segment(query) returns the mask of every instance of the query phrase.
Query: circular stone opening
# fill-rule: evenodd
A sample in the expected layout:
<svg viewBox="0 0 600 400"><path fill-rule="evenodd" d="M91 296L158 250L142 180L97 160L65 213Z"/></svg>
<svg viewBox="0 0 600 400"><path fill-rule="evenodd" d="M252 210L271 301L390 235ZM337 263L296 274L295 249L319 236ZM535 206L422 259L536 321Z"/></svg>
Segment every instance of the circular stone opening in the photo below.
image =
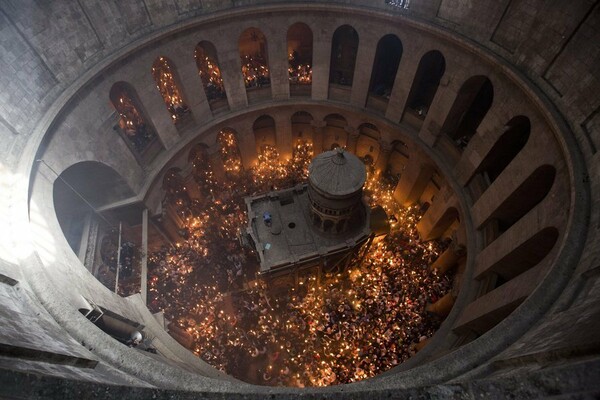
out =
<svg viewBox="0 0 600 400"><path fill-rule="evenodd" d="M331 244L321 235L311 244L291 231L285 237L268 235L266 241L257 246L243 246L237 235L255 225L258 233L269 229L263 209L247 213L245 198L265 195L276 207L281 207L280 213L291 216L290 204L300 207L298 186L308 182L308 166L313 157L311 142L296 147L293 159L284 163L275 157L263 157L256 166L248 170L228 168L222 182L215 181L210 163L195 163L194 178L201 192L192 197L183 187L184 179L171 179L182 186L167 191L165 204L171 211L166 215L180 215L185 223L183 240L178 245L149 254L149 307L152 312L163 311L172 322L169 330L179 341L208 363L243 381L261 385L306 387L344 384L372 377L402 363L416 353L437 330L443 318L430 310L430 305L450 293L453 282L452 274L440 274L429 266L448 246L442 241L420 242L416 228L423 211L417 207L407 208L395 203L392 194L398 178L374 174L371 167L363 190L371 208L379 206L385 211L381 219L389 225L389 233L378 238L369 246L366 242L344 257L322 260L317 264L271 278L265 275L254 248L262 249L263 259L283 263L277 252L281 251L281 242L306 246L309 252ZM226 147L235 144L221 142L224 166L236 165L237 152ZM293 230L300 222L296 219L287 226ZM246 215L257 215L252 221L247 221ZM313 221L306 221L308 229L313 226Z"/></svg>

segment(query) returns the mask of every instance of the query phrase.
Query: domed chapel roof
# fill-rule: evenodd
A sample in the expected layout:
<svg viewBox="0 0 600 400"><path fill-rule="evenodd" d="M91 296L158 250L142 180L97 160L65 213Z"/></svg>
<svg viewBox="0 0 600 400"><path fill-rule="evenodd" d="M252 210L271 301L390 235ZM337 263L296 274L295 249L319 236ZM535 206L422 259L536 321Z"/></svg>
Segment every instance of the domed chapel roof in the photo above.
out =
<svg viewBox="0 0 600 400"><path fill-rule="evenodd" d="M366 169L364 163L357 157L341 148L335 148L337 149L325 152L318 155L314 158L309 166L309 181L312 186L322 192L336 196L343 196L351 194L358 191L364 186L366 179Z"/></svg>

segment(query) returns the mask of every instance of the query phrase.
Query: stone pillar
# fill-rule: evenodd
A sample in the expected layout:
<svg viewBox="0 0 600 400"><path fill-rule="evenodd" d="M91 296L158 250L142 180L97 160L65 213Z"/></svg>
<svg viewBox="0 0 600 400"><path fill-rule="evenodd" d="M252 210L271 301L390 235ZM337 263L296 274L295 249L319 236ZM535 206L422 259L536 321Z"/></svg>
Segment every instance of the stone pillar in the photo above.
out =
<svg viewBox="0 0 600 400"><path fill-rule="evenodd" d="M422 241L426 241L438 238L453 224L458 216L458 203L451 188L446 184L438 193L434 202L423 216L417 225L417 230Z"/></svg>
<svg viewBox="0 0 600 400"><path fill-rule="evenodd" d="M144 208L142 212L142 227L141 250L141 258L140 262L141 266L141 276L140 291L143 303L147 305L147 280L148 268L147 264L148 256L148 209Z"/></svg>
<svg viewBox="0 0 600 400"><path fill-rule="evenodd" d="M224 167L219 149L217 152L210 154L210 162L213 173L216 181L221 183L226 177Z"/></svg>
<svg viewBox="0 0 600 400"><path fill-rule="evenodd" d="M196 199L200 200L202 197L199 187L194 178L193 173L188 173L183 180L187 194L192 199Z"/></svg>
<svg viewBox="0 0 600 400"><path fill-rule="evenodd" d="M445 295L436 301L437 302L427 304L426 311L437 315L444 318L449 314L454 304L455 299L450 292Z"/></svg>
<svg viewBox="0 0 600 400"><path fill-rule="evenodd" d="M377 174L381 174L387 167L392 150L392 146L388 143L384 141L380 141L380 152L375 164L375 169Z"/></svg>
<svg viewBox="0 0 600 400"><path fill-rule="evenodd" d="M311 95L313 100L327 100L328 96L330 63L332 38L331 33L322 29L313 29L313 63L312 82Z"/></svg>
<svg viewBox="0 0 600 400"><path fill-rule="evenodd" d="M356 63L354 72L350 102L351 104L361 108L365 106L367 99L370 81L377 45L377 41L370 35L363 35L359 42L359 46L356 59Z"/></svg>
<svg viewBox="0 0 600 400"><path fill-rule="evenodd" d="M270 33L268 40L268 52L270 73L271 85L271 91L273 100L284 100L290 97L288 65L287 46L287 36L278 31Z"/></svg>
<svg viewBox="0 0 600 400"><path fill-rule="evenodd" d="M388 119L395 122L399 122L401 120L412 85L413 84L415 75L418 68L419 60L410 57L413 52L411 49L405 48L399 66L385 116Z"/></svg>
<svg viewBox="0 0 600 400"><path fill-rule="evenodd" d="M247 96L241 69L241 63L237 40L229 40L230 36L222 38L214 43L219 53L219 64L230 110L233 111L245 108L248 104Z"/></svg>
<svg viewBox="0 0 600 400"><path fill-rule="evenodd" d="M212 114L198 71L194 58L187 54L178 53L172 56L172 58L177 70L177 74L180 79L180 88L184 100L190 108L195 120L200 124L204 121L212 118Z"/></svg>
<svg viewBox="0 0 600 400"><path fill-rule="evenodd" d="M352 154L356 154L357 145L358 139L360 134L358 130L352 127L346 125L345 129L348 133L348 139L347 143L346 150L352 153Z"/></svg>
<svg viewBox="0 0 600 400"><path fill-rule="evenodd" d="M171 116L151 74L149 73L143 73L137 77L142 83L142 87L138 89L138 94L145 110L146 117L150 119L153 126L165 149L169 149L179 141L179 136Z"/></svg>
<svg viewBox="0 0 600 400"><path fill-rule="evenodd" d="M396 202L405 206L410 206L418 201L436 169L428 163L423 163L421 159L413 160L415 154L409 161L406 166L395 189L393 196Z"/></svg>
<svg viewBox="0 0 600 400"><path fill-rule="evenodd" d="M96 251L98 243L99 223L91 212L86 218L84 229L84 236L82 239L80 247L79 258L87 269L91 272L93 271L94 263L96 256Z"/></svg>
<svg viewBox="0 0 600 400"><path fill-rule="evenodd" d="M467 78L465 71L460 70L451 75L447 70L441 80L435 96L430 107L423 124L419 133L419 138L423 140L428 146L433 147L441 133L441 129L461 87Z"/></svg>
<svg viewBox="0 0 600 400"><path fill-rule="evenodd" d="M313 129L313 151L315 156L323 152L324 129L326 125L326 121L320 121L314 120L310 122Z"/></svg>
<svg viewBox="0 0 600 400"><path fill-rule="evenodd" d="M277 113L274 118L275 120L276 134L277 148L280 156L280 160L283 161L287 159L291 159L292 155L293 147L293 141L292 126L290 117L286 114L282 113Z"/></svg>
<svg viewBox="0 0 600 400"><path fill-rule="evenodd" d="M466 250L464 246L453 241L450 245L436 260L430 267L432 270L436 269L440 275L445 274L449 270L455 267L460 259L466 254Z"/></svg>
<svg viewBox="0 0 600 400"><path fill-rule="evenodd" d="M254 135L251 129L245 129L236 131L239 133L238 140L239 140L238 144L242 159L242 162L244 169L248 169L255 165L258 160L258 156L256 148L256 143Z"/></svg>

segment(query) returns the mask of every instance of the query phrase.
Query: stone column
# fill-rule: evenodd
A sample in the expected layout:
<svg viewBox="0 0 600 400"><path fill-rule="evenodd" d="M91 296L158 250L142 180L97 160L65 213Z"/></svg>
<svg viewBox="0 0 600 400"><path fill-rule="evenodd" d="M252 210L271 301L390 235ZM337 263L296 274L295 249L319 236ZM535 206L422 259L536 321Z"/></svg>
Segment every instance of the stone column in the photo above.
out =
<svg viewBox="0 0 600 400"><path fill-rule="evenodd" d="M455 299L450 292L445 295L433 303L429 303L426 307L426 311L437 315L444 318L449 314L454 304Z"/></svg>
<svg viewBox="0 0 600 400"><path fill-rule="evenodd" d="M310 122L313 129L313 151L315 156L323 152L323 142L324 136L323 138L324 133L323 132L327 122L323 121L314 120Z"/></svg>
<svg viewBox="0 0 600 400"><path fill-rule="evenodd" d="M202 197L199 187L194 178L193 173L188 173L183 180L187 194L192 199L196 199L200 200Z"/></svg>
<svg viewBox="0 0 600 400"><path fill-rule="evenodd" d="M375 168L377 175L384 171L387 167L392 150L392 146L388 143L384 141L380 141L380 152L375 164Z"/></svg>
<svg viewBox="0 0 600 400"><path fill-rule="evenodd" d="M312 82L311 95L313 100L326 100L328 96L329 78L332 36L330 32L319 29L313 29L313 63Z"/></svg>
<svg viewBox="0 0 600 400"><path fill-rule="evenodd" d="M377 45L377 41L369 35L363 35L359 42L359 46L356 59L356 63L354 72L350 102L353 105L360 107L365 107L367 99L370 81Z"/></svg>
<svg viewBox="0 0 600 400"><path fill-rule="evenodd" d="M238 141L239 140L238 144L242 159L242 162L244 169L248 169L255 165L258 160L258 156L256 148L256 143L254 135L251 129L245 129L236 131L239 133Z"/></svg>
<svg viewBox="0 0 600 400"><path fill-rule="evenodd" d="M446 185L437 193L434 203L430 207L417 225L417 230L422 241L426 241L438 238L453 224L458 216L458 203L451 188Z"/></svg>
<svg viewBox="0 0 600 400"><path fill-rule="evenodd" d="M436 260L430 267L432 270L436 269L440 275L445 274L449 270L455 267L460 259L466 254L466 250L464 245L458 244L453 241L450 245Z"/></svg>
<svg viewBox="0 0 600 400"><path fill-rule="evenodd" d="M179 52L171 57L176 67L178 75L180 79L180 88L184 100L190 108L195 120L199 123L212 118L212 113L210 109L198 70L193 56L189 54L182 54Z"/></svg>
<svg viewBox="0 0 600 400"><path fill-rule="evenodd" d="M356 153L358 139L360 134L359 135L359 131L355 128L346 125L345 129L348 133L348 139L347 143L346 150L354 154Z"/></svg>
<svg viewBox="0 0 600 400"><path fill-rule="evenodd" d="M385 116L386 118L395 122L399 122L401 120L409 94L413 84L415 75L418 68L419 60L412 57L413 51L405 47L399 66Z"/></svg>
<svg viewBox="0 0 600 400"><path fill-rule="evenodd" d="M141 276L140 291L143 303L147 305L147 280L148 268L147 264L148 256L148 209L144 208L142 212L142 227L141 250L141 258L140 262L141 266Z"/></svg>
<svg viewBox="0 0 600 400"><path fill-rule="evenodd" d="M231 36L227 36L215 41L214 45L218 49L219 61L219 65L221 72L229 106L231 111L238 110L247 107L248 103L244 82L241 69L241 62L239 52L237 45L237 40L228 40Z"/></svg>
<svg viewBox="0 0 600 400"><path fill-rule="evenodd" d="M273 100L284 100L290 97L288 65L287 48L287 36L278 31L270 33L268 40L268 50L271 85L271 91Z"/></svg>
<svg viewBox="0 0 600 400"><path fill-rule="evenodd" d="M179 141L179 136L171 116L151 74L149 73L139 74L138 78L143 85L138 89L138 94L145 110L146 117L150 119L153 126L165 149L169 149Z"/></svg>
<svg viewBox="0 0 600 400"><path fill-rule="evenodd" d="M287 114L279 113L275 115L276 138L277 142L277 148L280 156L280 160L291 159L292 155L293 145L293 138L291 120Z"/></svg>
<svg viewBox="0 0 600 400"><path fill-rule="evenodd" d="M461 87L467 78L466 71L458 70L452 75L448 70L441 80L435 96L430 107L420 131L419 136L428 146L433 147L441 133L441 129Z"/></svg>
<svg viewBox="0 0 600 400"><path fill-rule="evenodd" d="M435 170L435 168L419 159L415 160L416 153L409 161L406 166L395 189L393 196L398 203L406 206L410 206L414 204L418 201L431 178Z"/></svg>

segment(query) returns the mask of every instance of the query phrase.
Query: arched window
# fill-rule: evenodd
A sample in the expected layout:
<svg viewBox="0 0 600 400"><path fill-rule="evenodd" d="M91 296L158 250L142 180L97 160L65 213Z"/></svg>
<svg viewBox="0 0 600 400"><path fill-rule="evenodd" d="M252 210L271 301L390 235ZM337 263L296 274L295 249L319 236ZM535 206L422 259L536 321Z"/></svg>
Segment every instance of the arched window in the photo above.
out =
<svg viewBox="0 0 600 400"><path fill-rule="evenodd" d="M358 50L359 38L358 34L354 28L348 25L343 25L336 29L333 36L331 52L330 73L329 83L344 86L352 86L357 54Z"/></svg>
<svg viewBox="0 0 600 400"><path fill-rule="evenodd" d="M203 41L197 44L194 54L199 75L201 79L208 102L212 111L228 108L227 98L219 63L217 52L215 47L211 42Z"/></svg>
<svg viewBox="0 0 600 400"><path fill-rule="evenodd" d="M295 96L310 96L310 86L312 82L312 64L313 42L313 35L312 31L306 24L298 22L289 27L287 34L287 45L289 66L288 67L290 87L290 95Z"/></svg>
<svg viewBox="0 0 600 400"><path fill-rule="evenodd" d="M347 124L346 119L342 116L338 114L331 114L326 116L324 120L326 124L323 133L323 148L328 150L340 147L345 147L347 143L347 138L348 134L346 130Z"/></svg>
<svg viewBox="0 0 600 400"><path fill-rule="evenodd" d="M109 271L107 267L101 269L102 277L98 272L101 266L95 254L95 250L90 252L84 238L92 231L100 237L111 228L103 218L99 217L90 206L99 208L134 196L134 192L122 176L108 165L94 161L84 161L70 166L62 172L53 184L53 198L56 215L62 231L69 245L75 254L79 256L86 268L108 287L114 290L116 263L112 266L113 270ZM114 251L111 255L116 255L117 246L115 242Z"/></svg>
<svg viewBox="0 0 600 400"><path fill-rule="evenodd" d="M400 40L396 35L389 34L384 36L379 40L376 51L370 80L368 106L384 112L393 87L403 50L402 44Z"/></svg>
<svg viewBox="0 0 600 400"><path fill-rule="evenodd" d="M437 91L440 81L445 71L445 59L441 52L434 50L426 53L421 59L408 96L404 113L403 120L419 129L426 116Z"/></svg>
<svg viewBox="0 0 600 400"><path fill-rule="evenodd" d="M307 112L303 111L299 111L292 115L291 119L292 131L292 135L295 140L302 139L307 141L312 142L313 138L313 130L312 126L313 118L311 114Z"/></svg>
<svg viewBox="0 0 600 400"><path fill-rule="evenodd" d="M268 62L268 51L266 37L259 29L253 28L248 28L240 35L239 42L239 50L241 59L242 73L247 91L270 87L270 74ZM266 93L260 98L270 94L270 90L264 92ZM254 96L248 100L254 100Z"/></svg>
<svg viewBox="0 0 600 400"><path fill-rule="evenodd" d="M462 86L443 125L442 131L448 135L460 150L464 149L470 140L475 134L481 122L492 105L494 93L491 81L486 76L475 76L468 79Z"/></svg>
<svg viewBox="0 0 600 400"><path fill-rule="evenodd" d="M516 188L498 207L487 220L496 220L499 234L506 231L530 211L545 198L552 187L556 176L556 169L551 165L544 165L539 167Z"/></svg>
<svg viewBox="0 0 600 400"><path fill-rule="evenodd" d="M475 173L481 173L488 180L491 185L497 178L526 145L530 135L531 125L528 117L522 116L518 116L511 119L505 127L505 131L498 139L476 170Z"/></svg>
<svg viewBox="0 0 600 400"><path fill-rule="evenodd" d="M364 160L366 165L373 166L379 155L380 151L380 146L379 141L381 137L379 130L375 125L369 123L365 123L359 126L359 135L356 150L356 156Z"/></svg>
<svg viewBox="0 0 600 400"><path fill-rule="evenodd" d="M134 88L129 84L125 82L117 82L112 87L109 95L111 102L120 116L119 124L116 128L122 135L125 139L128 146L136 157L146 162L160 151L161 145L157 139L156 133L149 121L137 94Z"/></svg>
<svg viewBox="0 0 600 400"><path fill-rule="evenodd" d="M217 134L217 140L219 147L221 158L223 162L224 169L228 177L238 177L242 170L242 164L241 155L238 144L237 134L233 129L225 128Z"/></svg>
<svg viewBox="0 0 600 400"><path fill-rule="evenodd" d="M486 266L483 273L477 271L477 278L481 278L485 274L492 272L497 273L502 279L502 281L506 282L533 267L543 260L551 251L559 237L559 233L557 229L553 227L546 227L528 239L517 246L499 260L490 266Z"/></svg>
<svg viewBox="0 0 600 400"><path fill-rule="evenodd" d="M256 119L253 125L253 130L257 151L259 155L259 161L265 161L274 160L278 158L277 146L276 139L277 141L275 125L275 121L271 116L263 115Z"/></svg>
<svg viewBox="0 0 600 400"><path fill-rule="evenodd" d="M172 61L165 57L161 56L156 59L152 66L152 74L158 89L168 110L171 115L172 121L176 124L182 120L186 115L190 113L190 109L184 101L177 75Z"/></svg>

